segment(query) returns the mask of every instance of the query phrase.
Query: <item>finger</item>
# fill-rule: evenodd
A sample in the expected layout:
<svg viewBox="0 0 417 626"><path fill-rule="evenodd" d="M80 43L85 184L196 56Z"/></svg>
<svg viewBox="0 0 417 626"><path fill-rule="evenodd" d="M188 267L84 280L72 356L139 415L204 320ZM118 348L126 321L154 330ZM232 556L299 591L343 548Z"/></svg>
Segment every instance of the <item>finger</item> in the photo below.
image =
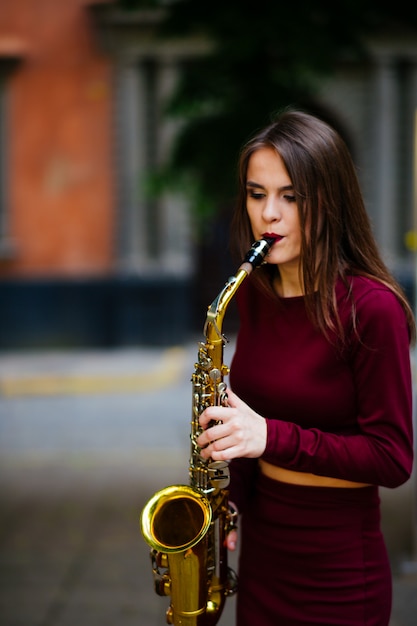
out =
<svg viewBox="0 0 417 626"><path fill-rule="evenodd" d="M197 438L197 444L201 447L203 447L230 436L231 432L230 427L226 424L221 422L209 427L202 432L200 434Z"/></svg>
<svg viewBox="0 0 417 626"><path fill-rule="evenodd" d="M213 407L209 407L203 411L199 418L199 422L202 428L206 429L211 422L223 421L225 417L225 408L223 407L211 406ZM226 415L227 418L227 412Z"/></svg>
<svg viewBox="0 0 417 626"><path fill-rule="evenodd" d="M243 404L244 404L242 401L231 389L227 388L228 403L228 407L237 408Z"/></svg>
<svg viewBox="0 0 417 626"><path fill-rule="evenodd" d="M233 443L230 439L230 437L221 437L214 439L210 433L211 429L208 429L197 441L197 442L201 449L199 454L204 458L211 458L218 461L229 460L237 455L231 455L233 448ZM209 440L206 444L205 442L207 436Z"/></svg>
<svg viewBox="0 0 417 626"><path fill-rule="evenodd" d="M239 457L239 448L234 446L228 447L227 443L222 439L211 443L210 445L203 449L202 449L200 453L203 458L210 458L214 461L224 461L228 462L234 458Z"/></svg>
<svg viewBox="0 0 417 626"><path fill-rule="evenodd" d="M238 535L236 530L232 530L227 536L226 539L226 544L227 548L231 551L235 550L237 546Z"/></svg>
<svg viewBox="0 0 417 626"><path fill-rule="evenodd" d="M222 424L217 426L213 426L205 430L197 439L197 444L201 447L203 447L218 439L222 437Z"/></svg>

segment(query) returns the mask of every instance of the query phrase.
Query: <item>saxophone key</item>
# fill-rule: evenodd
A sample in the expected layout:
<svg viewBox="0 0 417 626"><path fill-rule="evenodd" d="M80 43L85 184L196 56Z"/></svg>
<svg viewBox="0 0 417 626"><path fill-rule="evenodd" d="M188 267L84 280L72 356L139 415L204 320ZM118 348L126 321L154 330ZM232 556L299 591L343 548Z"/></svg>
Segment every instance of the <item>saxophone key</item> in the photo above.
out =
<svg viewBox="0 0 417 626"><path fill-rule="evenodd" d="M220 380L222 376L221 372L219 369L215 368L212 368L209 374L210 378L213 382L216 382Z"/></svg>
<svg viewBox="0 0 417 626"><path fill-rule="evenodd" d="M227 461L213 461L208 464L207 468L208 476L210 482L216 490L219 489L219 490L227 488L230 480L229 465Z"/></svg>

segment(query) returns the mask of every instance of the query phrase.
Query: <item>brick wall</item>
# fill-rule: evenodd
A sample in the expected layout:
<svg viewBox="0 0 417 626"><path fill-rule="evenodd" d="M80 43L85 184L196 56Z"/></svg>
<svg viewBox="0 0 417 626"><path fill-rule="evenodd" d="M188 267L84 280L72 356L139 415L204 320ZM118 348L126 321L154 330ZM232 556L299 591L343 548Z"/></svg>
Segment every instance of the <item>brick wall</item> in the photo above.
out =
<svg viewBox="0 0 417 626"><path fill-rule="evenodd" d="M112 145L111 66L99 49L87 8L88 0L3 0L0 4L0 55L5 56L19 42L21 61L6 82L8 137L5 152L7 163L7 207L10 233L14 251L10 258L0 262L0 277L63 276L98 276L107 274L114 264L115 219L113 189Z"/></svg>

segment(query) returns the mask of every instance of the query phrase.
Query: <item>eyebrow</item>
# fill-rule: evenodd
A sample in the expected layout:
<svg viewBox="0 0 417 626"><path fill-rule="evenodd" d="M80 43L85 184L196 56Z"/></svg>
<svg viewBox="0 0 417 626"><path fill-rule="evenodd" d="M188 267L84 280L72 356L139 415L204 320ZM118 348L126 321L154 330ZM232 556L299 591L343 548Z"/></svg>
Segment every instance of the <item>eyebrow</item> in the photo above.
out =
<svg viewBox="0 0 417 626"><path fill-rule="evenodd" d="M266 188L262 185L253 181L247 181L246 183L246 187L261 189L265 189ZM280 192L287 191L293 191L294 189L293 185L288 185L281 187L278 189Z"/></svg>

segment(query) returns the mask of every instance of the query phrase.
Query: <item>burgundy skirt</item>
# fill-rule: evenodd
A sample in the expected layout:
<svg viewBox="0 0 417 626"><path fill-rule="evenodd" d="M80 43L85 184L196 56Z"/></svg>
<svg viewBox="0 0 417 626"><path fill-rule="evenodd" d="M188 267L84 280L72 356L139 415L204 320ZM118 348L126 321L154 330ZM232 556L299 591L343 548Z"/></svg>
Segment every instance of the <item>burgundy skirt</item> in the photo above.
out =
<svg viewBox="0 0 417 626"><path fill-rule="evenodd" d="M260 474L254 501L242 518L239 566L239 587L237 601L237 626L300 626L304 625L359 626L387 626L390 618L392 591L391 572L387 553L380 527L380 502L377 487L346 488L307 487L278 482Z"/></svg>

